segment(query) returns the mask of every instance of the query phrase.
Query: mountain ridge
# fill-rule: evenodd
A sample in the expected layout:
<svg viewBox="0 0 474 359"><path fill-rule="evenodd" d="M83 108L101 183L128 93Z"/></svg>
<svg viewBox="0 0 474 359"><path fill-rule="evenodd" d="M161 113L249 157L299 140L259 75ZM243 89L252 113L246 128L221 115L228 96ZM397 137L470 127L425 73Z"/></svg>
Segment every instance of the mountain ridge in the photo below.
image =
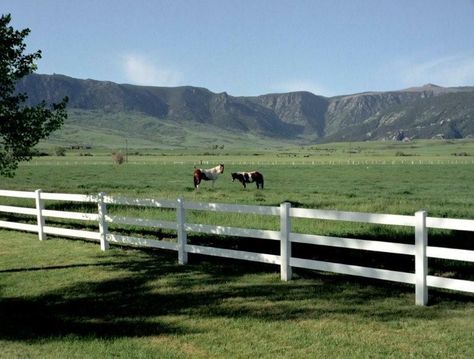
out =
<svg viewBox="0 0 474 359"><path fill-rule="evenodd" d="M474 87L443 87L431 84L394 91L376 91L330 97L320 96L307 91L267 94L256 96L231 96L225 92L215 93L205 88L190 86L168 87L141 86L88 79L83 80L61 75L42 75L34 74L19 80L16 91L28 93L28 105L44 100L49 103L56 102L66 95L70 98L69 110L72 115L75 110L90 114L99 111L103 119L102 124L104 131L117 128L113 114L125 113L142 114L151 121L184 129L195 126L226 131L239 135L253 135L278 141L283 140L309 143L331 141L375 140L409 138L461 138L474 136ZM151 135L151 127L159 136L160 126L136 127L135 134L139 137ZM81 126L81 120L72 116L72 124ZM88 119L89 125L93 124L93 119Z"/></svg>

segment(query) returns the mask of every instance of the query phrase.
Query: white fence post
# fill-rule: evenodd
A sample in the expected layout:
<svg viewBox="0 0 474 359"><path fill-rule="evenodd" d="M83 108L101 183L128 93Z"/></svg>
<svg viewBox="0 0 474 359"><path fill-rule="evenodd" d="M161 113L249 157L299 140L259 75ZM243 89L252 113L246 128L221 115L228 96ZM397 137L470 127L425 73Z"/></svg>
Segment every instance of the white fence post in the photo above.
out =
<svg viewBox="0 0 474 359"><path fill-rule="evenodd" d="M42 212L44 208L44 202L41 198L42 189L39 189L35 191L36 198L35 196L35 199L37 212L37 216L38 232L39 240L41 241L46 239L46 235L44 232L45 221Z"/></svg>
<svg viewBox="0 0 474 359"><path fill-rule="evenodd" d="M185 229L185 218L184 199L181 197L177 199L177 227L178 249L178 260L179 264L187 264L188 260L188 255L186 251L187 235Z"/></svg>
<svg viewBox="0 0 474 359"><path fill-rule="evenodd" d="M426 250L427 244L427 230L426 223L427 211L419 211L415 213L416 222L415 229L415 293L416 305L424 306L427 305L428 299L427 274L428 270Z"/></svg>
<svg viewBox="0 0 474 359"><path fill-rule="evenodd" d="M290 222L290 211L291 205L287 202L280 204L280 253L281 265L280 269L281 273L281 281L287 281L291 280L292 274L292 270L290 265L291 251L290 233L291 229Z"/></svg>
<svg viewBox="0 0 474 359"><path fill-rule="evenodd" d="M98 208L99 222L100 242L100 246L102 251L109 249L109 243L107 239L108 230L108 226L105 216L106 218L107 211L106 204L104 200L105 193L101 192L98 196Z"/></svg>

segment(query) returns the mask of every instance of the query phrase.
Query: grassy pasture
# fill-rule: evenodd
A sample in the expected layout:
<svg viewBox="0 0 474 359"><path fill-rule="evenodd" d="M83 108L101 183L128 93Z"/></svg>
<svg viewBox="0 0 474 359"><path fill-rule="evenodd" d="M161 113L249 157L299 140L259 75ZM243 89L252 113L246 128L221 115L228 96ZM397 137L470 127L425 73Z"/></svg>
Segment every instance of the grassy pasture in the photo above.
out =
<svg viewBox="0 0 474 359"><path fill-rule="evenodd" d="M170 152L162 155L158 150L128 156L128 163L119 166L112 163L110 151L103 150L94 152L92 156L81 156L82 151L70 152L64 157L36 157L30 162L21 165L14 179L1 179L1 188L30 190L41 188L46 191L81 193L96 193L102 191L112 195L119 195L171 199L181 196L188 200L211 202L277 205L286 200L299 207L407 214L411 214L422 208L428 210L429 215L474 218L473 204L470 198L474 169L474 141L443 141L431 143L384 143L332 144L299 148L287 148L279 150L263 150L257 156L252 149L234 153L182 152ZM212 167L222 162L227 167L213 189L210 183L204 183L200 191L193 191L192 173L194 166L206 168ZM230 181L230 172L257 169L265 175L265 191L256 191L254 184L244 190L241 185ZM469 154L473 156L452 156L461 153Z"/></svg>
<svg viewBox="0 0 474 359"><path fill-rule="evenodd" d="M135 358L166 358L253 357L272 358L342 357L353 358L381 357L386 358L415 357L471 358L474 354L473 340L474 326L474 304L468 296L432 291L430 307L413 306L413 287L306 271L296 271L295 280L287 283L281 282L276 267L248 263L191 257L190 265L180 266L176 265L176 256L167 252L114 248L104 253L99 251L97 244L79 241L54 239L39 243L35 235L0 230L0 247L2 260L0 264L0 332L1 358L45 357L50 358L97 358L112 357Z"/></svg>
<svg viewBox="0 0 474 359"><path fill-rule="evenodd" d="M177 266L176 253L116 248L102 254L96 244L79 241L52 239L40 244L35 235L0 230L0 284L1 296L0 357L105 357L311 357L473 357L473 324L474 304L470 295L430 290L430 308L414 307L414 289L410 286L307 271L296 271L295 280L289 283L279 282L278 267L192 256L190 266ZM95 150L90 157L81 155L83 151L69 151L65 157L41 157L21 165L14 179L0 179L0 189L31 190L39 188L49 192L88 193L106 192L111 195L175 200L179 195L190 201L266 205L276 206L287 200L298 207L381 213L410 214L425 208L430 216L474 219L472 192L474 141L420 142L413 143L374 143L330 144L307 147L270 149L241 149L228 153L221 151L170 151L152 150L131 155L127 164L113 165L109 150ZM325 221L296 220L292 228L299 232L413 243L412 229ZM302 245L293 250L302 256L396 269L412 270L413 260L385 255L371 257L352 251L334 251L320 246L317 252ZM188 222L270 229L278 228L278 218L198 212L188 212ZM194 235L189 238L191 242L248 250L256 249L269 253L278 253L278 246L257 241ZM192 170L201 163L206 168L225 162L226 169L213 188L206 182L198 192L192 186ZM430 231L429 243L472 249L473 236L462 232ZM472 264L430 261L430 272L472 280ZM265 190L259 191L252 183L245 191L240 184L231 182L231 171L259 169L265 175ZM111 207L110 212L135 217L174 219L174 211ZM169 238L174 233L121 227L112 229L128 234L139 230L144 236ZM50 202L46 208L80 211L96 211L94 207ZM1 198L2 204L33 202ZM61 225L61 221L49 221Z"/></svg>

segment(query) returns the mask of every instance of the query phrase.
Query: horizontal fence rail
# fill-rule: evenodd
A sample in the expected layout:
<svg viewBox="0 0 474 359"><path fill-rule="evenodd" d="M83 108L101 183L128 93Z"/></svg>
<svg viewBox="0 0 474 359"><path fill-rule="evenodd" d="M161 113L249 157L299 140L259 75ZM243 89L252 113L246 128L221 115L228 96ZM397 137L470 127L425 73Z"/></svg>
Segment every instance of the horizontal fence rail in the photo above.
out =
<svg viewBox="0 0 474 359"><path fill-rule="evenodd" d="M40 189L33 192L0 190L0 197L31 199L35 201L34 206L24 207L9 205L0 205L0 214L21 215L31 219L21 222L0 220L0 228L38 233L39 239L44 240L47 234L63 237L88 239L99 242L102 250L107 250L110 243L114 244L163 249L178 252L178 262L186 265L189 253L251 261L279 265L282 280L291 280L292 268L301 268L377 279L415 285L415 304L420 305L427 305L429 287L474 293L474 281L428 275L428 258L433 258L470 263L474 263L474 250L428 246L428 228L474 232L474 220L427 217L426 211L418 211L413 216L403 215L379 214L312 209L292 208L289 203L283 203L279 207L209 203L186 202L181 198L175 200L139 199L107 196L103 193L91 195L56 193L43 193ZM412 227L414 231L414 244L408 244L290 232L292 218L302 218L318 220L354 222L381 225ZM292 256L292 247L293 243L411 256L415 258L415 273L366 267L362 266L299 258ZM280 230L255 229L195 223L187 223L186 218L186 211L205 211L280 217ZM198 233L214 235L264 239L280 242L280 254L259 253L200 245L188 244L187 233ZM144 207L171 210L175 212L175 221L114 215L107 212L115 206ZM176 232L176 241L122 235L114 232L109 226L125 225L143 228L164 229ZM95 204L98 213L88 213L45 209L45 201L77 202ZM52 226L46 226L45 220L49 218L88 222L94 226L97 230L83 230Z"/></svg>
<svg viewBox="0 0 474 359"><path fill-rule="evenodd" d="M301 209L299 208L292 208L290 212L292 217L326 220L344 221L353 222L388 225L405 226L414 226L415 221L413 216L409 216L385 214L376 214L356 212L333 211L329 210Z"/></svg>

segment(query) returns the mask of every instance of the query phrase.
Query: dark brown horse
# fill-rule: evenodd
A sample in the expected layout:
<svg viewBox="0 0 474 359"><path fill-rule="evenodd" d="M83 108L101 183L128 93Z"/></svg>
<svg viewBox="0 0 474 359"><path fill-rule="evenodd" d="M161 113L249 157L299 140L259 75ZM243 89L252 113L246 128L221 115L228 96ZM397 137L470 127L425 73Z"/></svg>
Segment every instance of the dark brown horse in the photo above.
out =
<svg viewBox="0 0 474 359"><path fill-rule="evenodd" d="M254 172L235 172L231 174L233 183L236 179L239 180L242 184L244 188L246 188L246 184L255 182L257 186L257 190L259 188L263 189L264 187L264 180L263 176L260 172L256 171L252 171Z"/></svg>

